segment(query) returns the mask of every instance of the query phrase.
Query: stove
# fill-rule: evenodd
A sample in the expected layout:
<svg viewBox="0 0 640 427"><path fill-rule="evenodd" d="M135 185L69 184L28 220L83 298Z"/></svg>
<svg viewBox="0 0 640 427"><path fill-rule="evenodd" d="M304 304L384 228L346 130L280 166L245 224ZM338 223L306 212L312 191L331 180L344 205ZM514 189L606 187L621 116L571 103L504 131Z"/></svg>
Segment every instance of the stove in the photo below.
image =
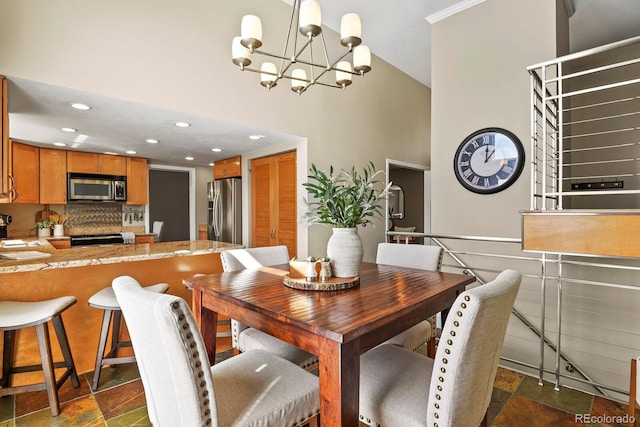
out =
<svg viewBox="0 0 640 427"><path fill-rule="evenodd" d="M103 245L110 245L123 244L125 243L122 234L118 233L112 234L96 234L78 235L74 235L70 236L70 243L72 247L84 246Z"/></svg>

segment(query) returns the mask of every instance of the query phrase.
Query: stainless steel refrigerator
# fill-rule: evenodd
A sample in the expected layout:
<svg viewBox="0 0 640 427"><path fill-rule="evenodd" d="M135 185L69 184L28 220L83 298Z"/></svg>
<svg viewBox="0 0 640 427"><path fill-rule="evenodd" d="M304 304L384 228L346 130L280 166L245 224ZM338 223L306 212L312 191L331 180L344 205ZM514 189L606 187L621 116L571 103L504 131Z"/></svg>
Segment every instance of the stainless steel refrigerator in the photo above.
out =
<svg viewBox="0 0 640 427"><path fill-rule="evenodd" d="M207 187L209 204L208 213L208 239L211 240L240 244L242 243L242 196L241 178L226 178L209 182Z"/></svg>

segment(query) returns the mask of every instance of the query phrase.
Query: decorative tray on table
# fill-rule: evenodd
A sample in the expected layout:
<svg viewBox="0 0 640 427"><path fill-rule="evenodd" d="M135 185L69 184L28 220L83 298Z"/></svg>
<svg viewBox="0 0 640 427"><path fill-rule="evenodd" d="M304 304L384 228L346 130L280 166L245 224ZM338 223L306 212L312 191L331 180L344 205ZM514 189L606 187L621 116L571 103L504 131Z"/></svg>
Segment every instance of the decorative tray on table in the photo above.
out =
<svg viewBox="0 0 640 427"><path fill-rule="evenodd" d="M333 277L324 281L307 281L305 277L299 278L295 278L288 275L283 277L284 285L294 289L320 291L335 291L353 288L359 286L361 277L357 276L350 278L343 278Z"/></svg>

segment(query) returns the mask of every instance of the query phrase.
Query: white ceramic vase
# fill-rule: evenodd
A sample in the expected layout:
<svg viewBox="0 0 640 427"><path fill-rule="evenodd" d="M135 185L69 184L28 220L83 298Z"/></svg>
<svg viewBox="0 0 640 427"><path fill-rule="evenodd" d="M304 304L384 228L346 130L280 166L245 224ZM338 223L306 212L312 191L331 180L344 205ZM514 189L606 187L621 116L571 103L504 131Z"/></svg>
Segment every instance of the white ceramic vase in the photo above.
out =
<svg viewBox="0 0 640 427"><path fill-rule="evenodd" d="M334 277L347 278L354 277L359 275L359 270L363 257L363 247L362 242L357 232L357 228L333 228L333 232L327 244L327 255L330 260Z"/></svg>
<svg viewBox="0 0 640 427"><path fill-rule="evenodd" d="M39 228L38 231L38 237L49 237L51 234L51 228L47 228Z"/></svg>

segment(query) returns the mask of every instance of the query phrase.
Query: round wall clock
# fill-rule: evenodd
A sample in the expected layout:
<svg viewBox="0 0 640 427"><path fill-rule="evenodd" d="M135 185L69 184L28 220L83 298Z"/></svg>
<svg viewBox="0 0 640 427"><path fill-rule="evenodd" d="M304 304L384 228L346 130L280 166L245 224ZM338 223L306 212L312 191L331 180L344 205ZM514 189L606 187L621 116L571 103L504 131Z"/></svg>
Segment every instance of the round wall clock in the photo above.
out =
<svg viewBox="0 0 640 427"><path fill-rule="evenodd" d="M525 154L523 146L519 139L512 133L504 129L496 128L486 128L477 131L466 137L457 149L454 159L454 171L457 179L464 187L473 192L483 194L496 193L505 189L515 182L523 170Z"/></svg>

